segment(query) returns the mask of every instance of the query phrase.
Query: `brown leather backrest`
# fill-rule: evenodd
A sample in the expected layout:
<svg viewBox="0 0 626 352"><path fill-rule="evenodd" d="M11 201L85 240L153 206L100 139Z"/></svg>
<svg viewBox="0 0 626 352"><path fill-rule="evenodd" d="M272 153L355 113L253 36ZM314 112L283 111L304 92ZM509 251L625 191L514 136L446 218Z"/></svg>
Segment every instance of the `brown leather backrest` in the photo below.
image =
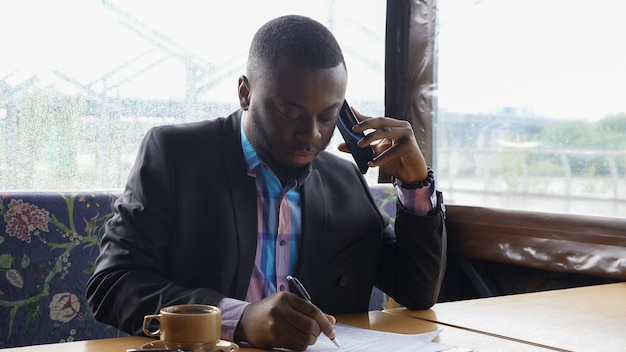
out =
<svg viewBox="0 0 626 352"><path fill-rule="evenodd" d="M626 219L601 217L556 214L450 205L448 209L447 223L450 252L473 259L484 260L519 265L560 272L570 272L616 279L626 280Z"/></svg>

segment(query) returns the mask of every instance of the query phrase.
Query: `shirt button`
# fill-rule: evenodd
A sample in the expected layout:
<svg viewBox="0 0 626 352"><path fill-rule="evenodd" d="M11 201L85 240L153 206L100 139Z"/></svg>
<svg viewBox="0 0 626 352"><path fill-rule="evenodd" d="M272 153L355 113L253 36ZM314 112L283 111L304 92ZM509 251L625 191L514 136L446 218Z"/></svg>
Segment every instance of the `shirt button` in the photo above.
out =
<svg viewBox="0 0 626 352"><path fill-rule="evenodd" d="M284 240L282 240L279 242L280 246L285 246L286 245L286 241Z"/></svg>
<svg viewBox="0 0 626 352"><path fill-rule="evenodd" d="M348 276L346 275L342 275L339 280L339 284L341 287L345 287L348 283Z"/></svg>
<svg viewBox="0 0 626 352"><path fill-rule="evenodd" d="M281 284L279 287L279 289L281 292L285 290L285 286Z"/></svg>

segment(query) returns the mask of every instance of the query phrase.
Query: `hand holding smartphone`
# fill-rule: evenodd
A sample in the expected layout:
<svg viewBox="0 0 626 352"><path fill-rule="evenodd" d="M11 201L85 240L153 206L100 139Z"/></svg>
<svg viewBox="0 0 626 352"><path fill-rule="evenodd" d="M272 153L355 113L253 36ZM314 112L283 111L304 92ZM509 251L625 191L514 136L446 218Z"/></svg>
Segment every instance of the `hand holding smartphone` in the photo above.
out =
<svg viewBox="0 0 626 352"><path fill-rule="evenodd" d="M357 133L352 130L352 127L358 123L356 117L345 100L340 111L337 126L353 157L361 173L364 174L368 171L368 162L372 160L374 155L374 152L370 145L362 148L357 145L357 142L366 135L363 133Z"/></svg>

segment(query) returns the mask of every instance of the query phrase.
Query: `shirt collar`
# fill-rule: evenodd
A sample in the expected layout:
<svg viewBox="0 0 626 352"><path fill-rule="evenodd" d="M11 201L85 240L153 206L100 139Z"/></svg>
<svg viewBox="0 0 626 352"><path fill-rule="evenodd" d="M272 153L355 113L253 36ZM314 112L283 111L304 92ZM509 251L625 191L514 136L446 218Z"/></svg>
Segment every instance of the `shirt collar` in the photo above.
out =
<svg viewBox="0 0 626 352"><path fill-rule="evenodd" d="M275 175L271 170L269 166L261 160L256 151L248 139L245 133L244 128L244 121L247 115L246 111L242 111L241 126L240 130L242 147L247 168L247 173L251 176L255 176L259 167L263 167ZM309 164L307 171L301 178L294 180L295 184L292 188L296 188L304 183L308 179L312 169L312 164Z"/></svg>

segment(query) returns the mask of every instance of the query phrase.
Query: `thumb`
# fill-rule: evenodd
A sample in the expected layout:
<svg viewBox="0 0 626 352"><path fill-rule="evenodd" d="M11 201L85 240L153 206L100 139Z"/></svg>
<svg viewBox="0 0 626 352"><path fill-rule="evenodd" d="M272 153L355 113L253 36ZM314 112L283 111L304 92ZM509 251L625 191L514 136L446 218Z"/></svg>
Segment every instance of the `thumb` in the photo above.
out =
<svg viewBox="0 0 626 352"><path fill-rule="evenodd" d="M334 316L324 313L324 314L328 320L328 321L331 325L330 324L330 329L326 329L322 328L322 332L324 332L324 335L328 336L328 338L332 340L336 337L335 330L333 327L337 321L337 320Z"/></svg>
<svg viewBox="0 0 626 352"><path fill-rule="evenodd" d="M350 151L347 144L345 142L341 142L337 147L339 151L347 153L350 153Z"/></svg>

